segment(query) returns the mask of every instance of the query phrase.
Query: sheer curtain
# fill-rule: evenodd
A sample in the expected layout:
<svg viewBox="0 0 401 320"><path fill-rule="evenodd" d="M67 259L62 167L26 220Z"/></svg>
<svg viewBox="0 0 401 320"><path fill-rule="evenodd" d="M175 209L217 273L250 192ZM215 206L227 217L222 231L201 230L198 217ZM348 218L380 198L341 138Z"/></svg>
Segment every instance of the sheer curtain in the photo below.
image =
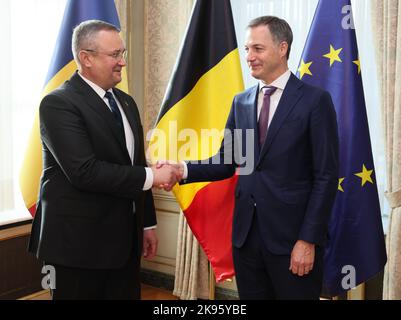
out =
<svg viewBox="0 0 401 320"><path fill-rule="evenodd" d="M366 104L369 122L370 134L375 165L377 183L383 219L384 229L387 230L389 206L383 197L386 183L386 169L383 134L379 98L379 91L372 27L370 1L362 0L352 0L352 5L361 65ZM242 67L245 86L248 88L257 83L250 75L246 64L244 46L246 26L251 19L263 15L274 15L285 19L291 26L294 36L289 62L289 68L295 75L318 1L316 0L231 0Z"/></svg>
<svg viewBox="0 0 401 320"><path fill-rule="evenodd" d="M0 211L10 209L14 206L14 199L12 189L13 182L12 176L13 164L12 157L7 156L12 153L12 143L10 135L12 129L11 122L12 118L10 110L11 102L11 97L9 93L11 90L10 76L11 72L11 67L9 63L12 57L10 50L3 50L0 50L1 71L0 76L0 159ZM0 29L0 39L7 44L11 43L10 22L10 3L9 2L2 4L2 9L0 12L0 21L2 21L2 26ZM7 45L2 48L7 48Z"/></svg>
<svg viewBox="0 0 401 320"><path fill-rule="evenodd" d="M1 72L0 81L0 225L26 219L30 216L23 203L18 184L21 161L26 148L27 139L33 122L33 117L40 101L42 89L64 11L66 0L1 0L0 21L1 21L0 36L2 40L2 50L0 50Z"/></svg>

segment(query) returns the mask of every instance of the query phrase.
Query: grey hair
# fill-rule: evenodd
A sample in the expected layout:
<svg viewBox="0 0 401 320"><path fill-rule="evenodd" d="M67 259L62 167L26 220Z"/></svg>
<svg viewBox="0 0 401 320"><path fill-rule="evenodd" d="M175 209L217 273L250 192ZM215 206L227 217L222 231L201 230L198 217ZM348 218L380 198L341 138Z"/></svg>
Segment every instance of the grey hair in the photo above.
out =
<svg viewBox="0 0 401 320"><path fill-rule="evenodd" d="M252 28L264 25L268 26L269 30L272 35L275 42L280 42L284 41L288 44L287 57L287 61L289 58L289 56L293 39L293 34L291 28L288 23L284 20L274 16L262 16L252 20L248 25L248 28Z"/></svg>
<svg viewBox="0 0 401 320"><path fill-rule="evenodd" d="M99 20L88 20L81 23L74 28L72 38L72 53L76 62L80 67L80 63L78 55L80 51L84 49L89 49L96 50L96 35L101 31L113 31L120 32L119 28L109 23Z"/></svg>

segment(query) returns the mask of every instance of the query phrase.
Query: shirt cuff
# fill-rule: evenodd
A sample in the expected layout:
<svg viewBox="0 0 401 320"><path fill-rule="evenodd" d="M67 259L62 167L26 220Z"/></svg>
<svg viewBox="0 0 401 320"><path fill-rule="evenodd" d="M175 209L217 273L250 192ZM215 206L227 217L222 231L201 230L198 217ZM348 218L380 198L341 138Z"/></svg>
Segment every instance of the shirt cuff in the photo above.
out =
<svg viewBox="0 0 401 320"><path fill-rule="evenodd" d="M183 175L182 179L184 180L188 178L188 172L187 163L184 161L181 162L183 166Z"/></svg>
<svg viewBox="0 0 401 320"><path fill-rule="evenodd" d="M145 167L146 175L146 177L145 182L143 187L143 191L146 191L152 188L153 184L154 176L153 178L153 173L151 168Z"/></svg>
<svg viewBox="0 0 401 320"><path fill-rule="evenodd" d="M153 225L155 226L145 227L144 228L143 230L149 230L156 229L157 225Z"/></svg>

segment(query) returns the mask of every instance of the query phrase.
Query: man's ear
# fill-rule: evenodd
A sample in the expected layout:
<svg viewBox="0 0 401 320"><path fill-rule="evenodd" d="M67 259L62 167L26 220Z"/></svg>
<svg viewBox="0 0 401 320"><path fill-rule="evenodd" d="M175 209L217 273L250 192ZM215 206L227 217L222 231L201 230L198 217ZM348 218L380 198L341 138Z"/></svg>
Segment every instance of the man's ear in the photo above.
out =
<svg viewBox="0 0 401 320"><path fill-rule="evenodd" d="M87 52L82 50L79 53L78 58L82 66L89 67L92 65L91 59L91 55Z"/></svg>
<svg viewBox="0 0 401 320"><path fill-rule="evenodd" d="M288 43L286 41L282 41L280 44L280 48L279 46L280 51L280 55L281 57L285 57L286 58L288 50Z"/></svg>

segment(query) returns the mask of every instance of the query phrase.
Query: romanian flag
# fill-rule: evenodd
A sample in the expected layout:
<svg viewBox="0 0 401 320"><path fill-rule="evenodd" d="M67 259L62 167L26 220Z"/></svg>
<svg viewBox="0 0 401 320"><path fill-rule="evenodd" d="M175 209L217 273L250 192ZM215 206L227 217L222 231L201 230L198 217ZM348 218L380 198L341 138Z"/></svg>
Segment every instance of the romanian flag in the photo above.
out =
<svg viewBox="0 0 401 320"><path fill-rule="evenodd" d="M119 20L115 5L113 0L69 0L66 7L61 27L50 65L47 75L43 92L43 97L58 87L71 77L77 68L75 61L74 62L71 46L71 40L74 27L86 20L97 19L110 23L120 28ZM23 198L27 208L33 216L35 215L37 198L39 193L39 186L42 169L42 161L41 146L39 130L39 115L37 111L34 121L22 167L20 174L20 185ZM127 79L126 74L124 74L122 82L118 88L128 92Z"/></svg>
<svg viewBox="0 0 401 320"><path fill-rule="evenodd" d="M152 162L165 159L178 161L206 159L216 154L220 147L226 123L234 96L243 90L243 82L231 8L230 0L197 0L176 65L165 96L149 146L148 155ZM231 244L232 220L234 205L234 192L237 176L217 182L196 183L174 187L173 191L192 231L204 250L214 270L218 282L234 276Z"/></svg>
<svg viewBox="0 0 401 320"><path fill-rule="evenodd" d="M340 161L338 191L329 226L329 240L325 255L323 293L330 296L336 296L368 280L384 269L386 254L384 236L369 131L362 81L362 75L350 0L320 0L318 4L302 56L298 75L305 82L325 89L330 92L336 109L340 142Z"/></svg>

